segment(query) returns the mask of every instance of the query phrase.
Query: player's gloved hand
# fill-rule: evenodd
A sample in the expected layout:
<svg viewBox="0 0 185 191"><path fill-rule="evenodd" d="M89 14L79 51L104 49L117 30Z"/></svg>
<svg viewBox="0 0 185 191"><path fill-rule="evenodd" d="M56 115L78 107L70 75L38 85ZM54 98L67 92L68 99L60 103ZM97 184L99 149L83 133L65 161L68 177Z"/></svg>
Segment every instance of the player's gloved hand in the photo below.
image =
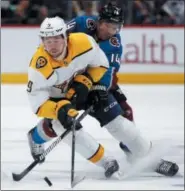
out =
<svg viewBox="0 0 185 191"><path fill-rule="evenodd" d="M78 111L74 108L70 101L66 100L62 100L57 103L56 111L58 119L65 129L71 129L73 122L77 116L78 115ZM77 126L76 129L78 128Z"/></svg>
<svg viewBox="0 0 185 191"><path fill-rule="evenodd" d="M123 101L122 103L121 101L121 106L124 112L123 116L129 120L132 121L134 121L133 115L133 111L130 105L125 101Z"/></svg>
<svg viewBox="0 0 185 191"><path fill-rule="evenodd" d="M69 89L66 94L66 98L70 100L75 106L79 110L83 108L83 106L87 99L89 91L92 86L92 84L91 80L84 75L79 75L75 76L74 80L70 86Z"/></svg>
<svg viewBox="0 0 185 191"><path fill-rule="evenodd" d="M94 105L94 107L101 108L106 106L108 102L108 93L106 87L104 85L96 84L97 85L93 85L90 92L89 91L88 101L89 105Z"/></svg>
<svg viewBox="0 0 185 191"><path fill-rule="evenodd" d="M132 121L134 121L133 116L133 111L131 107L127 102L127 98L126 97L118 85L116 85L110 89L110 91L113 95L117 101L120 105L122 109L124 112L123 116L129 120Z"/></svg>

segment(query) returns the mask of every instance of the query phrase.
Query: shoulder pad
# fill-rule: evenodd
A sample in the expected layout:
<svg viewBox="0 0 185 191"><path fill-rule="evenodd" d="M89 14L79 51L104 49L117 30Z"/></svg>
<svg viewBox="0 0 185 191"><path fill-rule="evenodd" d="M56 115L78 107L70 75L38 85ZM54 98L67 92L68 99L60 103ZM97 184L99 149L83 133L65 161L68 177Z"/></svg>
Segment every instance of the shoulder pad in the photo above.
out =
<svg viewBox="0 0 185 191"><path fill-rule="evenodd" d="M69 37L69 43L68 47L73 53L72 57L74 58L87 52L91 50L92 49L93 49L92 43L91 43L90 39L89 39L87 34L83 33L71 33Z"/></svg>
<svg viewBox="0 0 185 191"><path fill-rule="evenodd" d="M80 26L83 27L89 30L90 31L92 31L96 29L96 27L97 23L96 25L97 17L95 16L89 16L83 15L85 16L80 16L76 18L76 22L82 25Z"/></svg>
<svg viewBox="0 0 185 191"><path fill-rule="evenodd" d="M42 74L43 74L46 79L48 79L51 75L53 73L53 69L50 63L49 58L48 58L46 53L44 52L42 47L39 47L36 52L32 58L32 59L30 63L30 67L33 68Z"/></svg>
<svg viewBox="0 0 185 191"><path fill-rule="evenodd" d="M114 35L116 36L111 37L109 40L110 45L114 47L119 47L117 48L121 47L121 40L120 36Z"/></svg>
<svg viewBox="0 0 185 191"><path fill-rule="evenodd" d="M42 56L39 56L36 61L36 69L39 69L47 65L48 62L46 58Z"/></svg>
<svg viewBox="0 0 185 191"><path fill-rule="evenodd" d="M86 20L86 25L87 29L91 30L91 31L95 30L97 25L95 19L92 18L94 17L87 17Z"/></svg>

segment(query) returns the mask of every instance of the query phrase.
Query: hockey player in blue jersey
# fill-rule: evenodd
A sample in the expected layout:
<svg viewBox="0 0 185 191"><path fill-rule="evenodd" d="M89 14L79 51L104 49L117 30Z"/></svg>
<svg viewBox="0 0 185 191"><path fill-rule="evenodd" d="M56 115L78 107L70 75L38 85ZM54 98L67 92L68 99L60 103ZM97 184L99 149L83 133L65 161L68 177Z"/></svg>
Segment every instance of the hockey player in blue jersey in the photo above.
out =
<svg viewBox="0 0 185 191"><path fill-rule="evenodd" d="M117 83L118 82L117 73L119 71L123 49L121 38L119 32L124 23L123 13L122 9L115 6L109 3L103 7L100 11L98 16L79 16L75 18L68 23L68 29L69 33L72 32L83 32L87 34L92 36L98 42L99 46L104 52L107 57L110 66L104 78L102 78L101 83L106 86L110 93L113 97L110 99L109 103L116 101L120 105L112 109L109 109L113 111L108 113L97 110L94 114L90 114L94 117L99 121L101 126L106 126L107 124L112 122L117 115L121 114L121 110L123 111L122 116L133 122L133 113L132 109L127 102L127 98L126 97ZM157 172L169 176L176 174L178 170L178 166L174 163L167 161L162 160L159 166L154 170ZM120 148L126 152L126 153L130 153L130 151L124 142L120 142ZM161 170L164 165L170 167L165 169ZM113 135L118 141L120 139ZM105 97L102 98L105 99Z"/></svg>
<svg viewBox="0 0 185 191"><path fill-rule="evenodd" d="M108 71L111 75L106 76L101 82L106 85L114 97L121 107L123 111L123 116L133 122L133 113L132 109L127 102L127 98L126 97L120 88L117 83L118 79L116 75L120 68L122 52L123 52L123 47L121 41L121 37L119 32L124 22L123 14L121 9L109 3L103 7L99 13L99 16L79 16L74 19L68 23L68 32L83 32L87 34L92 36L98 43L100 47L106 55L109 61L110 67ZM124 144L120 142L120 146L126 148Z"/></svg>
<svg viewBox="0 0 185 191"><path fill-rule="evenodd" d="M124 20L122 12L122 9L118 8L110 3L103 7L98 16L81 16L77 17L68 23L68 27L70 32L83 32L92 36L98 42L100 47L106 55L109 61L110 67L108 72L113 76L107 80L107 78L102 79L102 83L106 84L106 85L114 96L120 105L124 112L123 116L133 122L133 114L132 109L127 102L127 98L119 87L117 83L117 75L116 75L120 68L121 56L122 56L123 48L121 41L121 38L119 32L123 24Z"/></svg>

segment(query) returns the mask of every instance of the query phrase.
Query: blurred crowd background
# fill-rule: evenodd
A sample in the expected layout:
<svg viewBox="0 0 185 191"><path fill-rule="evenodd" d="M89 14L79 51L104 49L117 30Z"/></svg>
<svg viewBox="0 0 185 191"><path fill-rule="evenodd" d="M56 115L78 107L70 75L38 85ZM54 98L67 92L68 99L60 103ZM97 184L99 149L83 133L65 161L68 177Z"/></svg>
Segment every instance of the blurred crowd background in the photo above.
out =
<svg viewBox="0 0 185 191"><path fill-rule="evenodd" d="M82 15L98 15L98 12L102 6L109 2L110 0L102 0L92 1L80 0L74 1L68 0L1 0L1 24L7 24L11 25L22 24L26 25L29 24L40 24L45 17L49 17L58 15L68 21L77 16ZM125 25L135 24L144 25L184 25L184 0L121 0L111 0L112 4L113 3L118 6L123 8L124 12L125 20Z"/></svg>

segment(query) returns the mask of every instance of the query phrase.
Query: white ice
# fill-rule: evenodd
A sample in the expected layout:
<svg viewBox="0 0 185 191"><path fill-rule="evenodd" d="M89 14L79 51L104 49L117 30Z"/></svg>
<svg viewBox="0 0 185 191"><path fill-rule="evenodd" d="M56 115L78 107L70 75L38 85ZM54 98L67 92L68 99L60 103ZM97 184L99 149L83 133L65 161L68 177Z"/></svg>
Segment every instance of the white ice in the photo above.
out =
<svg viewBox="0 0 185 191"><path fill-rule="evenodd" d="M176 162L180 168L179 172L183 177L177 176L170 178L159 176L155 173L151 173L149 178L142 174L126 180L117 180L113 179L107 180L103 178L103 171L94 165L90 164L76 153L76 169L77 173L83 172L87 172L87 178L75 187L76 190L97 190L145 190L149 189L156 190L184 190L184 98L184 86L180 85L123 85L122 88L128 98L128 103L133 107L135 122L137 126L143 133L147 137L152 140L154 144L163 141L170 147L168 152L163 158L169 160ZM32 160L29 151L27 140L27 131L37 123L38 119L31 111L27 98L25 85L2 85L1 88L1 182L2 190L9 189L26 190L31 189L44 190L48 189L59 190L70 189L70 163L71 151L69 147L62 142L48 155L45 163L34 168L24 179L19 182L14 182L11 177L11 172L21 172ZM119 147L117 142L102 128L100 128L98 123L92 117L87 117L83 122L85 130L89 132L93 136L118 158L122 157L122 152ZM46 175L52 182L53 186L49 187L43 179Z"/></svg>

